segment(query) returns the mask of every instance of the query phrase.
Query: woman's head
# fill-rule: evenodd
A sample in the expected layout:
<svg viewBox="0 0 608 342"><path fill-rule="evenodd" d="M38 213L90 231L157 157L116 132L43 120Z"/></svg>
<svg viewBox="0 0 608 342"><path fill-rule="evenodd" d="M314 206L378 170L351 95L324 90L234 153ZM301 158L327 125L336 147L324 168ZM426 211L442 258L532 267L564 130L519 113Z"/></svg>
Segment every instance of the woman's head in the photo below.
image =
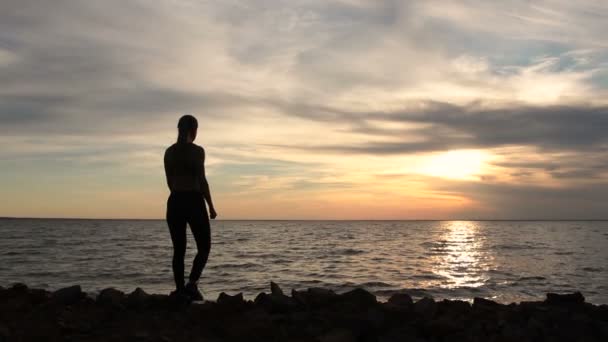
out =
<svg viewBox="0 0 608 342"><path fill-rule="evenodd" d="M198 123L195 117L191 115L184 115L179 119L178 124L178 142L185 142L194 141L197 133Z"/></svg>

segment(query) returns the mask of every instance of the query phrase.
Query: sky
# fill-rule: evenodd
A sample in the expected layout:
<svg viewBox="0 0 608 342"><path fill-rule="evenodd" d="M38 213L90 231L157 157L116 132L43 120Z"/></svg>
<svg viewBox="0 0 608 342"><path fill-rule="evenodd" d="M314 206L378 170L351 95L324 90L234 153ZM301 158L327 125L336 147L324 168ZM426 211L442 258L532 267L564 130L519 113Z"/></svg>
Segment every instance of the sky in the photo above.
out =
<svg viewBox="0 0 608 342"><path fill-rule="evenodd" d="M168 191L163 171L163 151L176 140L178 117L188 112L199 119L197 143L205 147L207 175L220 219L608 219L608 2L602 0L502 1L265 0L241 1L134 0L68 1L3 0L0 9L0 217L164 218Z"/></svg>

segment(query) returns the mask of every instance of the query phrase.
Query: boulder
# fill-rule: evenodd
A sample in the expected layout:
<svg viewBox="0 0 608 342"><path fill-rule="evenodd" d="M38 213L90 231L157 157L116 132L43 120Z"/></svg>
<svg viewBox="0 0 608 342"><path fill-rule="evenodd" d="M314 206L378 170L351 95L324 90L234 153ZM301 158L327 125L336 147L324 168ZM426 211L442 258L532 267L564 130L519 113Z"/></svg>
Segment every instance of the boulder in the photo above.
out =
<svg viewBox="0 0 608 342"><path fill-rule="evenodd" d="M15 283L11 286L11 290L15 291L16 292L26 292L28 289L27 285L23 283Z"/></svg>
<svg viewBox="0 0 608 342"><path fill-rule="evenodd" d="M341 328L343 329L334 329L318 337L319 342L355 342L356 338L354 334L350 330Z"/></svg>
<svg viewBox="0 0 608 342"><path fill-rule="evenodd" d="M475 297L473 303L473 309L480 310L494 310L498 308L502 307L502 305L498 303L491 300L486 299L478 297Z"/></svg>
<svg viewBox="0 0 608 342"><path fill-rule="evenodd" d="M292 311L297 305L295 299L289 297L283 294L267 294L262 292L254 299L254 304L263 308L268 312L273 313L283 313Z"/></svg>
<svg viewBox="0 0 608 342"><path fill-rule="evenodd" d="M333 291L328 289L320 288L309 288L306 293L306 300L308 305L312 307L321 307L333 303L339 296Z"/></svg>
<svg viewBox="0 0 608 342"><path fill-rule="evenodd" d="M414 305L414 311L418 314L422 316L427 320L432 318L435 314L437 310L437 304L433 298L428 297L424 297L416 302Z"/></svg>
<svg viewBox="0 0 608 342"><path fill-rule="evenodd" d="M352 305L359 307L367 307L372 306L377 304L376 296L361 288L356 288L356 289L343 293L339 297L341 303Z"/></svg>
<svg viewBox="0 0 608 342"><path fill-rule="evenodd" d="M317 308L325 306L334 302L339 296L333 291L328 289L320 288L310 288L306 291L298 291L293 289L291 294L295 304L303 306L310 308Z"/></svg>
<svg viewBox="0 0 608 342"><path fill-rule="evenodd" d="M239 309L245 306L246 302L244 301L243 294L239 293L235 295L229 295L222 291L218 297L217 302L218 306L227 309L233 310Z"/></svg>
<svg viewBox="0 0 608 342"><path fill-rule="evenodd" d="M146 307L147 303L148 300L150 296L142 289L138 287L136 289L127 296L127 304L132 307L137 308L141 308Z"/></svg>
<svg viewBox="0 0 608 342"><path fill-rule="evenodd" d="M452 316L461 316L467 314L471 311L471 306L469 302L458 300L443 300L438 303L438 309L441 314Z"/></svg>
<svg viewBox="0 0 608 342"><path fill-rule="evenodd" d="M574 292L576 293L566 294L547 293L545 303L551 305L562 305L581 304L585 302L585 299L581 292Z"/></svg>
<svg viewBox="0 0 608 342"><path fill-rule="evenodd" d="M0 323L0 341L9 341L10 333L10 329L2 323Z"/></svg>
<svg viewBox="0 0 608 342"><path fill-rule="evenodd" d="M396 293L391 296L388 301L389 304L402 308L410 308L413 306L413 302L412 298L408 294L402 293Z"/></svg>
<svg viewBox="0 0 608 342"><path fill-rule="evenodd" d="M51 298L55 301L62 304L66 305L70 305L75 303L83 299L86 295L81 288L79 284L72 286L60 289L52 293Z"/></svg>
<svg viewBox="0 0 608 342"><path fill-rule="evenodd" d="M125 298L125 294L122 292L114 288L106 288L101 291L97 297L97 302L100 304L107 305L120 306L122 302Z"/></svg>
<svg viewBox="0 0 608 342"><path fill-rule="evenodd" d="M271 293L272 295L279 296L283 296L284 294L282 290L279 286L279 285L271 281L270 285Z"/></svg>
<svg viewBox="0 0 608 342"><path fill-rule="evenodd" d="M45 302L50 298L50 294L48 291L41 289L30 289L28 292L28 296L31 303L36 304L36 305Z"/></svg>

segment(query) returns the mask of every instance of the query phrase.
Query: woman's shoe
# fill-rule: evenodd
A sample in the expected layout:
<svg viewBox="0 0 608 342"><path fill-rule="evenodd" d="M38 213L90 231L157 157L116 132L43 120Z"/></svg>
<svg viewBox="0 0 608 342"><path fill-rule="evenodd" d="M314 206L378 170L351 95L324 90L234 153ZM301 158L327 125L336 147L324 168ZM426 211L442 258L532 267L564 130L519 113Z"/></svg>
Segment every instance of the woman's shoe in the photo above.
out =
<svg viewBox="0 0 608 342"><path fill-rule="evenodd" d="M188 283L185 287L185 291L188 295L193 301L201 301L203 300L203 296L199 290L196 283L194 283L188 282Z"/></svg>
<svg viewBox="0 0 608 342"><path fill-rule="evenodd" d="M171 298L174 302L187 305L188 304L192 301L191 297L188 291L187 292L185 288L181 289L177 289L173 291L169 294L169 298Z"/></svg>

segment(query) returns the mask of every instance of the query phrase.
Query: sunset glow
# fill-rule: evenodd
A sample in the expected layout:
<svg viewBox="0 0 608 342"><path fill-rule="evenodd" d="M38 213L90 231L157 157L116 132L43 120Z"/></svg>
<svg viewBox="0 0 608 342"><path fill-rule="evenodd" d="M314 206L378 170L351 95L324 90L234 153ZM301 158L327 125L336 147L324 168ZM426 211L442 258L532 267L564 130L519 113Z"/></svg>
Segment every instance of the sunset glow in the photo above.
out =
<svg viewBox="0 0 608 342"><path fill-rule="evenodd" d="M454 150L431 156L421 169L422 173L430 176L451 179L459 179L468 180L477 179L482 172L487 158L483 151L463 150Z"/></svg>

